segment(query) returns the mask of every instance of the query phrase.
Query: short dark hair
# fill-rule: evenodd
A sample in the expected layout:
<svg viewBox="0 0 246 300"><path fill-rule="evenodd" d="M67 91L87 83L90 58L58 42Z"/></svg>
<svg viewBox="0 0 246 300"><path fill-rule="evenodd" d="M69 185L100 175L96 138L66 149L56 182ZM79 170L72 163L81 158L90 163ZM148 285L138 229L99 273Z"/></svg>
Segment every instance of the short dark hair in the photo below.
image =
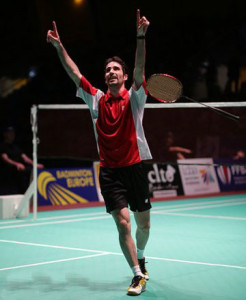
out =
<svg viewBox="0 0 246 300"><path fill-rule="evenodd" d="M6 126L3 128L3 132L6 132L15 131L15 130L14 126Z"/></svg>
<svg viewBox="0 0 246 300"><path fill-rule="evenodd" d="M104 69L105 71L106 69L106 67L109 63L114 61L115 62L119 63L121 65L123 72L124 76L126 74L128 74L128 68L126 64L121 58L117 56L112 56L114 57L111 57L105 60Z"/></svg>

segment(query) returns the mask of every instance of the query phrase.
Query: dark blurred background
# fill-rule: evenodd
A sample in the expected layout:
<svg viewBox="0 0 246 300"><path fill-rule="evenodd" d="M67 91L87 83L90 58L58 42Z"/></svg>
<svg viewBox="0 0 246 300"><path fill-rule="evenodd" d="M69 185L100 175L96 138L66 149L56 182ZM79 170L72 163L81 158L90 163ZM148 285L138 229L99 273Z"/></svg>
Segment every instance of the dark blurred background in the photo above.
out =
<svg viewBox="0 0 246 300"><path fill-rule="evenodd" d="M246 101L246 1L241 0L207 1L166 1L126 0L122 1L102 0L29 0L11 1L1 1L0 8L0 37L1 45L0 68L0 128L10 125L15 126L17 133L17 140L27 153L31 153L31 142L30 109L33 104L79 104L83 103L75 96L75 87L72 81L68 78L59 61L55 50L51 45L46 43L46 35L52 24L52 20L56 20L59 33L63 43L69 54L79 67L82 73L98 88L105 90L103 66L105 58L115 55L122 57L132 70L135 56L135 44L136 9L140 8L141 14L146 16L151 23L147 36L147 50L146 77L154 73L168 73L177 77L183 82L185 95L207 102L224 101ZM150 98L149 102L156 101Z"/></svg>

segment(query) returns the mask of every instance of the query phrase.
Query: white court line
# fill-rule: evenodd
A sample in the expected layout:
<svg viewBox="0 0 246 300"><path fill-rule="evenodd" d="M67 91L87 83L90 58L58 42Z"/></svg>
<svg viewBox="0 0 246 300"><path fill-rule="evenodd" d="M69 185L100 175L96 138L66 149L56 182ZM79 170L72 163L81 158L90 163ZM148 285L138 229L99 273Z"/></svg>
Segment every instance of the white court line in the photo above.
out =
<svg viewBox="0 0 246 300"><path fill-rule="evenodd" d="M202 209L218 207L232 206L239 205L245 205L246 203L246 202L231 202L233 203L228 203L213 205L200 206L194 207L177 208L173 209L162 210L151 212L155 214L156 214L164 212L164 213L167 212L179 211L192 210Z"/></svg>
<svg viewBox="0 0 246 300"><path fill-rule="evenodd" d="M59 216L45 217L41 217L37 220L39 221L42 220L48 220L53 219L51 220L59 219L63 219L76 217L91 216L104 215L107 213L105 212L92 212L94 213L88 213L74 214ZM4 225L9 223L13 223L26 222L31 220L17 220L15 219L11 221L6 221L0 222L0 225Z"/></svg>
<svg viewBox="0 0 246 300"><path fill-rule="evenodd" d="M180 207L186 207L199 206L205 204L227 203L237 201L237 202L242 201L246 201L246 199L242 199L233 198L226 200L206 201L192 203L180 204L167 205L157 206L152 207L152 211L162 209ZM89 213L73 214L60 216L44 217L39 217L38 221L49 220L63 219L67 219L76 217L91 216L104 215L107 213L105 212L97 212L95 213ZM2 225L14 223L14 224L17 223L30 222L30 220L11 220L13 221L0 222L0 226Z"/></svg>
<svg viewBox="0 0 246 300"><path fill-rule="evenodd" d="M87 218L83 218L67 220L48 222L38 223L34 223L19 225L13 225L0 227L0 231L1 230L7 229L14 228L30 227L37 226L49 225L56 224L61 224L74 222L78 222L92 220L104 219L108 218L112 218L111 216L105 215L107 216L95 217Z"/></svg>
<svg viewBox="0 0 246 300"><path fill-rule="evenodd" d="M94 257L106 255L110 254L108 253L104 252L106 253L99 253L97 254L84 256L72 258L64 259L57 260L44 262L31 264L17 266L4 268L0 268L0 271L3 271L16 269L32 267L43 265L58 263L62 262L78 260Z"/></svg>
<svg viewBox="0 0 246 300"><path fill-rule="evenodd" d="M17 219L10 221L6 221L0 222L0 225L10 224L21 223L29 221L30 220L15 220Z"/></svg>
<svg viewBox="0 0 246 300"><path fill-rule="evenodd" d="M59 246L43 244L35 243L25 242L21 242L9 240L0 240L0 242L4 243L8 243L24 245L31 246L41 247L52 248L65 250L82 251L96 253L107 253L109 252L96 250L92 250L81 248L77 248L71 247ZM109 253L111 254L113 253L111 252Z"/></svg>
<svg viewBox="0 0 246 300"><path fill-rule="evenodd" d="M237 202L241 201L245 201L246 204L246 199L241 199L233 198L231 199L226 200L206 201L192 203L180 204L167 205L157 206L152 207L152 211L155 210L170 208L181 207L186 207L199 206L205 204L214 204L219 203L221 204L226 203L230 203L230 202L234 203L236 199ZM107 213L105 212L92 212L94 213L89 213L73 214L60 216L42 217L39 218L38 221L48 220L63 219L67 219L76 217L91 216L105 215ZM0 225L2 225L14 223L20 223L31 221L29 220L14 220L10 221L0 223Z"/></svg>
<svg viewBox="0 0 246 300"><path fill-rule="evenodd" d="M162 208L184 207L194 206L199 205L208 204L224 203L237 201L245 201L246 203L246 198L239 199L237 198L231 198L227 200L225 200L205 201L199 202L195 201L195 203L176 204L168 205L156 206L152 207L152 210L156 210ZM39 220L61 219L77 217L84 216L90 216L103 215L107 212L104 211L102 212L96 212L88 213L74 214L59 216L44 217L40 217ZM3 225L9 223L25 222L27 220L15 220L17 219L10 221L6 222L2 222Z"/></svg>
<svg viewBox="0 0 246 300"><path fill-rule="evenodd" d="M48 262L33 264L24 265L20 266L4 268L0 269L0 271L4 271L19 268L31 267L39 265L52 263L56 263L68 260L73 260L86 258L99 256L104 255L118 255L122 256L124 254L120 253L117 253L108 251L104 251L87 249L75 248L59 246L41 244L31 243L22 242L7 240L0 240L0 242L9 243L28 245L40 247L54 248L68 250L84 251L91 252L97 252L98 254L79 257L78 258L74 258L62 260L52 261L54 262ZM201 262L185 260L174 259L157 257L146 256L147 259L150 259L162 261L168 261L172 262L185 263L192 264L210 266L228 268L239 269L246 270L246 266L242 266L223 264L218 264L205 262Z"/></svg>
<svg viewBox="0 0 246 300"><path fill-rule="evenodd" d="M207 204L216 203L224 203L233 202L237 199L232 199L228 200L224 200L208 201L197 203L178 204L165 206L156 206L151 209L153 210L163 208L183 207L187 207L191 206ZM63 219L76 217L85 216L90 216L105 215L106 213L104 210L103 212L89 213L73 214L60 216L44 217L40 217L39 220L48 220L53 219L51 220L58 219ZM240 201L241 200L246 202L246 199L239 199L236 201Z"/></svg>
<svg viewBox="0 0 246 300"><path fill-rule="evenodd" d="M178 213L169 213L161 212L160 214L164 215L179 216L189 217L212 218L218 219L233 220L246 221L246 218L240 217L221 216L204 215L194 214Z"/></svg>
<svg viewBox="0 0 246 300"><path fill-rule="evenodd" d="M241 202L245 202L246 204L246 198L240 199L235 198L233 199L234 198L226 200L206 201L198 202L193 203L179 204L165 206L165 205L160 206L156 206L152 208L152 210L159 209L173 208L178 207L187 207L198 206L206 204L217 204L230 203ZM180 201L179 199L178 201Z"/></svg>
<svg viewBox="0 0 246 300"><path fill-rule="evenodd" d="M104 219L111 218L111 216L107 214L103 213L103 216L93 217L87 218L83 218L67 220L44 222L40 223L38 219L37 223L31 223L19 225L2 226L1 225L0 230L15 228L30 227L35 226L39 226L57 224L61 224L65 223L78 222L92 220ZM153 211L152 210L152 214L160 214L163 212L170 212L177 211L192 210L208 208L235 205L246 204L246 202L241 202L243 201L237 202L227 202L230 200L225 200L227 201L222 203L220 202L222 201L216 201L216 203L220 203L221 204L217 205L213 205L209 200L210 205L205 206L201 206L194 203L192 206L188 204L190 206L181 207L181 205L177 208L172 208L174 206L168 206L172 209ZM164 208L168 208L166 207L164 206Z"/></svg>
<svg viewBox="0 0 246 300"><path fill-rule="evenodd" d="M38 220L40 221L47 220L64 219L78 217L89 216L106 215L106 214L105 210L104 212L90 213L84 213L71 215L67 215L50 217L40 217ZM165 208L182 207L198 205L206 204L211 203L211 201L207 201L200 204L201 203L194 204L196 203L188 204L181 204L165 206L158 207L154 207L152 208L153 210L161 208ZM233 202L233 200L225 200L225 204L226 203L229 201ZM221 201L215 201L215 203L221 203Z"/></svg>
<svg viewBox="0 0 246 300"><path fill-rule="evenodd" d="M75 214L71 215L56 216L50 217L40 217L39 220L40 220L44 221L42 220L58 219L72 218L76 217L91 216L106 215L106 211L102 212L88 213Z"/></svg>
<svg viewBox="0 0 246 300"><path fill-rule="evenodd" d="M210 263L204 262L200 262L185 260L172 259L166 258L148 257L145 258L156 260L159 260L175 262L186 263L191 264L204 265L208 266L223 267L228 268L241 269L246 270L246 267L242 266L233 265L221 264Z"/></svg>

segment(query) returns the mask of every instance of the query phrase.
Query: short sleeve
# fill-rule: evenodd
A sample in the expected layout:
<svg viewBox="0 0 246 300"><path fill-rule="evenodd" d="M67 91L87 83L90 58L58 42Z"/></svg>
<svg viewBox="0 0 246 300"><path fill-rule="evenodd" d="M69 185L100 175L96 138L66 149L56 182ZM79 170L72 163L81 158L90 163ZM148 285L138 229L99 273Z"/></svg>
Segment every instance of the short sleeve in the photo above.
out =
<svg viewBox="0 0 246 300"><path fill-rule="evenodd" d="M90 82L83 76L81 78L80 84L77 90L76 96L84 100L84 102L88 105L90 110L93 117L94 118L96 118L98 114L98 103L101 98L104 94L102 91L92 86Z"/></svg>

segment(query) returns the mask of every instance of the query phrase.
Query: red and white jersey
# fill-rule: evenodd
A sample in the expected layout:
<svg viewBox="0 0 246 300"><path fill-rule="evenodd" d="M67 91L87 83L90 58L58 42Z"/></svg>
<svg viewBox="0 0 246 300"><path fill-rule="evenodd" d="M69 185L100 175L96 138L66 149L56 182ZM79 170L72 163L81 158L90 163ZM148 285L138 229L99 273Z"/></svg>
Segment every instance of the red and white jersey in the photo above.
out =
<svg viewBox="0 0 246 300"><path fill-rule="evenodd" d="M145 82L137 89L134 83L128 92L127 88L121 93L119 97L115 98L108 92L105 94L100 90L93 87L83 75L77 92L77 96L83 99L89 107L92 119L99 155L101 166L110 168L123 167L137 163L143 160L147 160L152 158L145 136L142 124L144 109L147 97L147 92L145 88Z"/></svg>

